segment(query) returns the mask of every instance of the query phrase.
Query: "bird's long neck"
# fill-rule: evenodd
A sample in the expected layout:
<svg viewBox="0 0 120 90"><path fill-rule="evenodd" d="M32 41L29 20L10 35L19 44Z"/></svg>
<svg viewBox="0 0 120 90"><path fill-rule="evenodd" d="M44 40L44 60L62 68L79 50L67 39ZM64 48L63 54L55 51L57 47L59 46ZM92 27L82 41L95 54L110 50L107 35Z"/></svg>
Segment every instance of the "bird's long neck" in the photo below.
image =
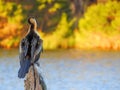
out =
<svg viewBox="0 0 120 90"><path fill-rule="evenodd" d="M37 23L33 23L35 24L30 24L29 29L32 30L36 31L37 29Z"/></svg>
<svg viewBox="0 0 120 90"><path fill-rule="evenodd" d="M28 29L29 34L31 32L37 32L37 23L35 19L36 18L31 18L28 20L29 26L29 31Z"/></svg>

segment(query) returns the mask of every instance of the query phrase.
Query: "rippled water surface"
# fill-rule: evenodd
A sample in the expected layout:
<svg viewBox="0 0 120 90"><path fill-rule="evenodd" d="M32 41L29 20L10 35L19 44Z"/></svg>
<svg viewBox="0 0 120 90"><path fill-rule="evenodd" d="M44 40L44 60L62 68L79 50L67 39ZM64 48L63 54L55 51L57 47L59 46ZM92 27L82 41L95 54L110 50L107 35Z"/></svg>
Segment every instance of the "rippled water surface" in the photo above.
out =
<svg viewBox="0 0 120 90"><path fill-rule="evenodd" d="M40 63L39 72L41 72L44 78L48 88L48 90L120 90L120 52L118 51L88 51L70 50L59 50L55 51L45 51L41 56ZM17 75L17 74L19 67L18 51L16 50L11 50L5 51L7 50L0 49L0 90L24 90L24 80L18 78Z"/></svg>

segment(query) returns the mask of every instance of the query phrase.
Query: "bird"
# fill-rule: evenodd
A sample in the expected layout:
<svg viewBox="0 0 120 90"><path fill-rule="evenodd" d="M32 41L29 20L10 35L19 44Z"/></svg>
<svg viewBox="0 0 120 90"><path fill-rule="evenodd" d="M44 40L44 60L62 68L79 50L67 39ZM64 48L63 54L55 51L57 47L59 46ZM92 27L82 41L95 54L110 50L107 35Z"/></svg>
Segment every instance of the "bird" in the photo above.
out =
<svg viewBox="0 0 120 90"><path fill-rule="evenodd" d="M29 27L28 32L25 36L21 41L19 47L19 56L20 64L20 68L18 72L18 77L20 78L24 78L28 72L31 65L37 64L41 54L42 51L43 53L43 41L40 37L40 36L37 31L37 23L35 18L33 17L29 17L31 18L28 18Z"/></svg>

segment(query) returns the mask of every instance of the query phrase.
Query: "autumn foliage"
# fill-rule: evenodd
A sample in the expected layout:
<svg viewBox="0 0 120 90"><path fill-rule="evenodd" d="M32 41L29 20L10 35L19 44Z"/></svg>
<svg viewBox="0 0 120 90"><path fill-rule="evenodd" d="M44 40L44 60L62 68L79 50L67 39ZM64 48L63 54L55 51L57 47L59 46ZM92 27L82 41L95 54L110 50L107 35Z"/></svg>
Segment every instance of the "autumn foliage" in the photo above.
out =
<svg viewBox="0 0 120 90"><path fill-rule="evenodd" d="M21 39L25 34L27 31L28 26L27 23L27 18L30 16L35 16L38 22L38 31L44 41L44 49L50 49L67 48L94 49L112 49L116 50L120 49L120 2L116 0L110 1L112 0L107 0L103 3L99 2L82 2L83 5L81 5L80 1L82 1L83 0L78 0L79 2L79 6L75 6L77 2L66 0L57 1L53 0L39 0L28 2L21 1L21 2L18 0L18 2L13 0L14 1L9 1L5 2L4 0L1 0L0 5L0 47L9 48L11 48L18 47Z"/></svg>

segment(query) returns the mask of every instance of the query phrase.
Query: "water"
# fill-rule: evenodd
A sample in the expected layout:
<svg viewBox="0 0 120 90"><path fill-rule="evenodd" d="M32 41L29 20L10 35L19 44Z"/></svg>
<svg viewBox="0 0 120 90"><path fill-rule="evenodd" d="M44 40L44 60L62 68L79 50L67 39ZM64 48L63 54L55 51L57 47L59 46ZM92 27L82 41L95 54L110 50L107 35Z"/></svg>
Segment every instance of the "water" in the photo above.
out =
<svg viewBox="0 0 120 90"><path fill-rule="evenodd" d="M69 50L59 50L57 51L45 51L42 55L40 61L40 65L39 72L41 72L44 78L48 88L48 90L120 90L120 56L118 51L89 51ZM17 73L19 68L18 51L16 50L11 50L7 51L3 50L0 50L0 90L24 90L24 80L17 77Z"/></svg>

